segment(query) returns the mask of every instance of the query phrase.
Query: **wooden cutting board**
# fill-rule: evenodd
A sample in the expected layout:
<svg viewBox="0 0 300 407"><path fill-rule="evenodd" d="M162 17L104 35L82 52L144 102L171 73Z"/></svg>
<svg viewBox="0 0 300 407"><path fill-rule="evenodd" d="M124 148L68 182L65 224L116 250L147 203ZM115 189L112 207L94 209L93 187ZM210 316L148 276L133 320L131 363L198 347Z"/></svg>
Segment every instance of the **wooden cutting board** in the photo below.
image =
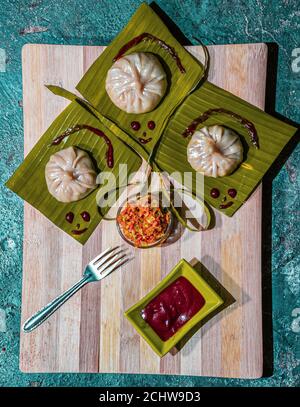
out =
<svg viewBox="0 0 300 407"><path fill-rule="evenodd" d="M261 377L263 367L262 338L261 257L261 232L262 190L260 186L242 208L232 218L216 213L216 225L213 230L197 234L186 231L179 241L166 247L134 251L135 260L101 282L87 286L67 303L45 323L31 334L21 334L20 367L23 372L115 372L194 375L251 378ZM168 354L162 360L157 356L123 316L123 312L153 288L174 266L183 257L189 261L195 258L202 261L207 268L233 296L236 302L213 318L192 337L177 355ZM79 279L86 263L105 248L120 242L120 238L113 222L102 222L84 247L53 225L42 215L25 202L24 223L24 238L22 323L36 311ZM27 45L22 49L23 72L25 155L29 152L39 138L68 102L50 93L43 84L56 84L72 91L84 73L101 52L103 47L64 46L58 45ZM209 79L214 83L264 109L267 57L267 47L263 44L210 46L211 63ZM201 47L189 47L190 51L199 58Z"/></svg>

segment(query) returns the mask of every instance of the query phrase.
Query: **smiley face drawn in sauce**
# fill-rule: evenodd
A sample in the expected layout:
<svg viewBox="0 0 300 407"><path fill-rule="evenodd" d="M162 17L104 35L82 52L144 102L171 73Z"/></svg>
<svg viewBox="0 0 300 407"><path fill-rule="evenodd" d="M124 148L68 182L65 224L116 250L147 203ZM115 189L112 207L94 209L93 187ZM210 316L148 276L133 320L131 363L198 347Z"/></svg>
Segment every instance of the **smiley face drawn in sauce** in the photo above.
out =
<svg viewBox="0 0 300 407"><path fill-rule="evenodd" d="M77 223L76 225L76 229L72 230L71 233L75 235L80 235L87 231L88 227L80 228L80 223ZM65 217L65 219L68 223L72 224L74 220L75 216L73 212L68 212ZM83 221L88 222L90 221L90 214L86 211L84 211L80 214Z"/></svg>
<svg viewBox="0 0 300 407"><path fill-rule="evenodd" d="M227 198L228 197L224 196L221 201L222 203L219 205L219 209L226 209L230 207L235 203L232 201L227 202ZM217 199L220 195L220 191L216 188L212 188L210 191L210 194L212 198ZM234 199L235 198L237 194L237 190L233 188L229 188L227 192L230 197Z"/></svg>
<svg viewBox="0 0 300 407"><path fill-rule="evenodd" d="M141 144L145 144L149 143L152 139L151 137L147 139L146 140L147 134L146 130L142 132L142 137L139 137L138 140L139 140ZM136 121L132 121L130 124L131 128L135 131L137 132L138 131L141 129L141 125L140 122ZM156 125L154 121L153 120L149 120L151 121L148 121L147 126L150 131L152 131L155 129Z"/></svg>

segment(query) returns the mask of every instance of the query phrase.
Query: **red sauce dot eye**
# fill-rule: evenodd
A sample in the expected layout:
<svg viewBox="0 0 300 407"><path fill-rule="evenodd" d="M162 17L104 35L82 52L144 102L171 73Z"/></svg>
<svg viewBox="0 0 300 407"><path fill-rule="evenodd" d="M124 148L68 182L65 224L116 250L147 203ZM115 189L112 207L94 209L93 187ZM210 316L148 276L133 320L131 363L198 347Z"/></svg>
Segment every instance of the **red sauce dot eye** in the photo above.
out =
<svg viewBox="0 0 300 407"><path fill-rule="evenodd" d="M220 195L220 191L216 188L212 188L210 192L211 197L214 198L218 198Z"/></svg>
<svg viewBox="0 0 300 407"><path fill-rule="evenodd" d="M70 212L66 214L65 219L67 222L72 223L74 219L74 213L72 212Z"/></svg>
<svg viewBox="0 0 300 407"><path fill-rule="evenodd" d="M237 193L236 189L232 188L230 188L229 190L228 188L228 192L227 190L229 196L232 198L235 198L237 194Z"/></svg>
<svg viewBox="0 0 300 407"><path fill-rule="evenodd" d="M156 125L154 121L150 120L152 121L149 121L147 125L150 130L153 130L154 129Z"/></svg>
<svg viewBox="0 0 300 407"><path fill-rule="evenodd" d="M139 122L137 121L132 121L131 123L131 127L134 131L138 131L139 130L141 126Z"/></svg>
<svg viewBox="0 0 300 407"><path fill-rule="evenodd" d="M90 214L86 211L85 211L81 213L81 217L82 217L84 221L89 222L90 220Z"/></svg>
<svg viewBox="0 0 300 407"><path fill-rule="evenodd" d="M152 139L152 138L145 139L141 138L137 139L143 144L145 144L149 143Z"/></svg>
<svg viewBox="0 0 300 407"><path fill-rule="evenodd" d="M163 341L167 341L171 337L204 306L205 300L201 293L184 277L181 276L150 301L146 307L141 312L141 317L147 322Z"/></svg>

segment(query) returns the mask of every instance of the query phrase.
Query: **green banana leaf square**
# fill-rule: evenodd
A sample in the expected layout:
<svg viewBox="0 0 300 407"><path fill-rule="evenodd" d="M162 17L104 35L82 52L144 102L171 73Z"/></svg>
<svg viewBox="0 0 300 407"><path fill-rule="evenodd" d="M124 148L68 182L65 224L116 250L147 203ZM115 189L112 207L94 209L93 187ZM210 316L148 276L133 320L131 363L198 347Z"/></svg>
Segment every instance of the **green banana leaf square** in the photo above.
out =
<svg viewBox="0 0 300 407"><path fill-rule="evenodd" d="M184 173L187 180L189 172L194 193L202 190L199 182L204 182L204 198L211 206L231 217L249 197L290 139L298 129L275 118L249 103L210 83L206 82L198 89L191 94L177 110L175 114L170 120L164 132L157 149L155 159L158 165L170 174L177 172L181 176L176 180L180 183ZM228 176L215 178L205 176L204 180L195 176L195 172L187 160L187 147L190 137L183 137L183 133L193 120L208 110L216 108L226 108L248 120L254 124L258 134L259 148L255 148L251 141L247 130L233 118L225 114L215 114L199 126L222 125L233 129L240 135L244 148L244 160L237 170ZM212 188L217 188L220 192L220 196L216 199L211 196ZM233 198L228 195L228 189L235 189L238 194Z"/></svg>
<svg viewBox="0 0 300 407"><path fill-rule="evenodd" d="M68 203L63 203L56 200L48 191L45 179L45 167L51 155L64 148L75 146L89 153L95 164L98 173L105 172L112 172L120 185L127 184L127 179L122 180L122 173L119 173L119 164L127 164L128 174L138 170L141 164L141 159L130 149L126 147L112 131L101 123L97 118L78 103L74 101L57 117L39 140L13 175L5 185L42 213L57 226L82 244L86 242L109 208L109 206L99 210L96 197L100 187L97 188L84 198L79 201ZM104 141L94 133L84 130L71 135L58 145L50 145L53 140L67 129L79 123L83 123L102 130L110 139L114 148L114 168L108 168L106 158L107 147ZM90 221L86 222L80 215L84 210L90 214ZM71 224L65 219L68 212L73 212L74 220ZM86 229L84 233L78 235L74 232L76 224L80 224L80 230Z"/></svg>
<svg viewBox="0 0 300 407"><path fill-rule="evenodd" d="M138 9L126 26L101 54L79 82L77 89L85 99L93 105L100 113L138 141L139 138L152 139L145 147L150 153L157 142L170 116L175 109L196 86L204 74L204 67L190 54L185 49L173 36L155 12L144 2ZM113 63L114 58L125 43L144 33L148 33L162 40L173 48L177 53L186 72L182 73L179 69L174 59L161 47L154 41L143 41L129 50L126 54L134 52L147 52L152 53L158 57L163 66L168 78L168 87L165 95L160 103L153 111L142 114L128 114L114 105L107 94L105 87L107 73ZM141 125L139 131L134 131L131 126L131 121L138 121ZM150 121L155 121L155 129L151 130L146 124Z"/></svg>

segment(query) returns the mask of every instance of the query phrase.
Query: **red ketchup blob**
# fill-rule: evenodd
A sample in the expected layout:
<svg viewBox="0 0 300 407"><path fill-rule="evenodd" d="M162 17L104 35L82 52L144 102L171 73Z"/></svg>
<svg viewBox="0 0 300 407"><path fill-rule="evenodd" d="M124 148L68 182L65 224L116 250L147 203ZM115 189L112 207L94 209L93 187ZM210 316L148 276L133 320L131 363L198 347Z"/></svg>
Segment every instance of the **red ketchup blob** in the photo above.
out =
<svg viewBox="0 0 300 407"><path fill-rule="evenodd" d="M167 287L144 308L141 313L142 318L147 322L163 341L167 341L171 337L188 321L204 306L205 300L198 290L184 277L180 277Z"/></svg>

